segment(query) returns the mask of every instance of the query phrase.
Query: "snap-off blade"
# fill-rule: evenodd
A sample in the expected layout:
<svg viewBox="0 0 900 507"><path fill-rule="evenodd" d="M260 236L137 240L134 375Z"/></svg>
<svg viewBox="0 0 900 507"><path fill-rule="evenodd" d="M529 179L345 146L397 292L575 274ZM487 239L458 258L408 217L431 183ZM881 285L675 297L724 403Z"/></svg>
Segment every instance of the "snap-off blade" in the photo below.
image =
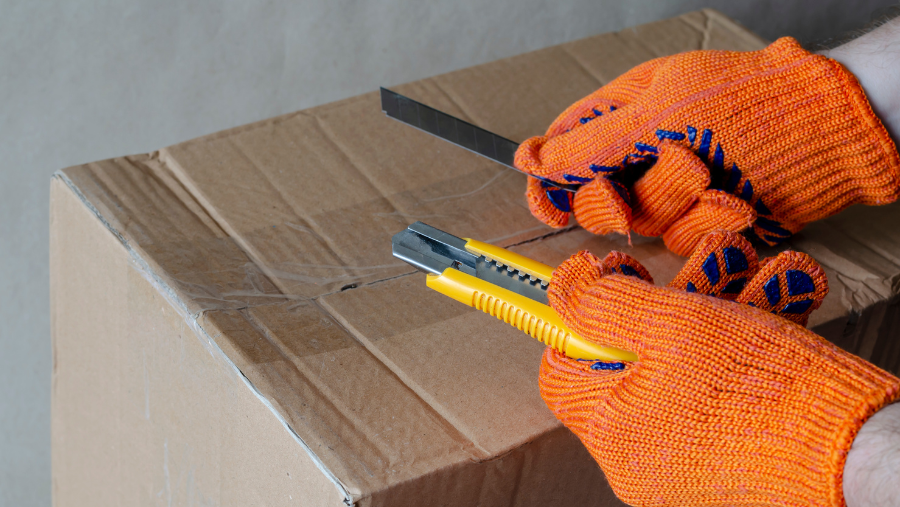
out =
<svg viewBox="0 0 900 507"><path fill-rule="evenodd" d="M520 172L514 165L514 157L519 145L517 143L392 91L383 87L380 89L382 110L389 117L445 140ZM575 192L581 185L558 183L544 178L533 176L549 185L570 192Z"/></svg>
<svg viewBox="0 0 900 507"><path fill-rule="evenodd" d="M440 275L448 268L453 268L547 305L547 288L549 281L522 272L515 267L484 256L474 254L466 250L466 241L460 238L420 222L416 222L404 230L394 235L392 239L392 252L394 256L425 272Z"/></svg>

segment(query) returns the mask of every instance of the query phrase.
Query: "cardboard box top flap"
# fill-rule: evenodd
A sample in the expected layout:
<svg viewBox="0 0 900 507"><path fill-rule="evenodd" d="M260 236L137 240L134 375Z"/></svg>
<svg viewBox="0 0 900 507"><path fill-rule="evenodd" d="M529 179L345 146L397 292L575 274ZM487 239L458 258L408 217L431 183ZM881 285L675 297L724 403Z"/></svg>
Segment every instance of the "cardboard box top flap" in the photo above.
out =
<svg viewBox="0 0 900 507"><path fill-rule="evenodd" d="M625 238L587 238L582 230L557 234L531 217L522 198L524 176L383 116L376 92L181 143L151 155L127 157L66 169L60 176L179 302L272 405L355 499L461 464L490 460L560 427L540 401L535 379L541 347L515 330L425 289L420 275L390 255L390 236L419 219L452 233L514 247L547 262L558 263L564 251L587 243L600 252L615 247L629 252ZM559 111L622 72L650 58L692 49L759 50L765 42L713 11L706 10L612 34L602 35L396 87L400 92L517 141L542 132ZM856 209L810 228L790 243L827 253L825 265L856 274L839 280L852 301L835 304L824 319L845 322L855 305L888 297L900 268L895 256L900 233L864 233L858 221L899 223L900 207ZM683 262L654 239L633 238L659 282L672 278ZM836 234L848 241L831 244Z"/></svg>
<svg viewBox="0 0 900 507"><path fill-rule="evenodd" d="M351 285L387 278L411 271L380 246L395 232L418 218L461 234L507 245L539 237L551 231L530 217L522 200L523 176L383 116L374 93L225 131L167 148L155 154L105 161L67 170L67 176L102 208L102 216L128 224L131 242L148 247L151 258L166 261L160 271L176 275L201 271L190 264L228 258L229 269L241 268L231 275L244 279L243 269L260 270L248 277L263 287L235 286L228 274L203 271L212 280L182 280L196 289L223 287L229 290L200 294L184 288L187 299L196 299L201 309L216 308L216 300L230 308L229 299L252 297L254 290L264 297L316 297ZM398 89L434 106L516 140L541 132L559 111L599 85L646 58L702 47L759 48L763 42L713 11L702 11L613 34L606 34L404 85ZM208 252L206 243L221 239L236 252ZM156 245L185 252L174 258ZM163 231L177 237L157 238ZM141 171L126 173L132 165Z"/></svg>
<svg viewBox="0 0 900 507"><path fill-rule="evenodd" d="M200 322L209 331L229 337L218 341L224 352L261 393L266 396L308 448L341 483L350 497L356 499L454 463L476 461L486 456L412 391L391 371L312 302L257 306L245 309L207 312Z"/></svg>
<svg viewBox="0 0 900 507"><path fill-rule="evenodd" d="M550 230L532 219L522 201L523 177L485 159L383 116L376 92L209 136L161 150L160 158L192 194L284 292L312 298L351 285L387 278L408 271L383 248L371 248L417 218L447 230L465 230L465 235L508 244L545 235ZM557 113L619 72L649 58L710 45L728 46L729 36L711 44L716 35L738 33L733 49L758 49L764 44L712 11L691 14L659 25L649 25L534 52L397 87L403 93L517 141L542 132ZM602 71L608 61L614 63L615 71Z"/></svg>

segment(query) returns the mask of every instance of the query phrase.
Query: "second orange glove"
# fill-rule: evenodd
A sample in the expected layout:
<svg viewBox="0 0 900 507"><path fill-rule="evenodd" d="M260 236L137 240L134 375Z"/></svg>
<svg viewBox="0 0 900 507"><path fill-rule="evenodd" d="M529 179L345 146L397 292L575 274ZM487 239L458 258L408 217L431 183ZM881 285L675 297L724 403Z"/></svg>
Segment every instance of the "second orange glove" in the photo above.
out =
<svg viewBox="0 0 900 507"><path fill-rule="evenodd" d="M516 152L515 165L530 174L558 182L583 184L575 196L529 177L527 197L532 214L549 225L562 228L573 212L580 225L597 234L635 232L649 236L662 236L670 250L687 257L706 233L718 229L739 231L750 228L766 243L777 244L809 223L835 213L854 203L877 205L893 202L900 194L900 159L893 141L871 109L857 79L835 61L807 52L792 38L783 38L758 52L697 51L656 59L638 66L567 109L552 124L545 135L526 140Z"/></svg>
<svg viewBox="0 0 900 507"><path fill-rule="evenodd" d="M868 417L900 396L899 379L840 349L802 327L827 293L827 281L817 262L802 253L786 252L760 263L748 242L737 233L714 233L705 237L680 274L666 288L654 286L646 270L631 257L615 251L602 260L584 251L558 266L549 289L549 302L566 324L587 340L634 351L641 359L631 364L571 360L548 347L540 370L541 395L555 415L579 437L602 468L617 496L630 505L738 505L843 506L842 475L846 455L857 432Z"/></svg>

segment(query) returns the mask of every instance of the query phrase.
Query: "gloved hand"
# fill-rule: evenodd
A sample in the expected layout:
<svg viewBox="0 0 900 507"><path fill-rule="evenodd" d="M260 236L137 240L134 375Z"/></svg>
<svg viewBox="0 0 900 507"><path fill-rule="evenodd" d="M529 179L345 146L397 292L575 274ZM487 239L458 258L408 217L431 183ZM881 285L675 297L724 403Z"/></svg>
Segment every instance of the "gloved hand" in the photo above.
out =
<svg viewBox="0 0 900 507"><path fill-rule="evenodd" d="M706 236L677 278L666 288L654 286L645 269L627 255L614 251L602 261L587 252L579 252L557 268L549 288L549 302L570 328L589 340L634 351L641 359L633 363L609 363L572 360L548 348L539 371L541 396L557 417L579 437L603 470L616 495L631 505L824 505L843 506L842 475L844 460L856 433L868 417L900 395L899 379L825 341L802 326L827 292L827 282L819 265L804 253L786 252L759 264L749 243L739 234L721 232Z"/></svg>
<svg viewBox="0 0 900 507"><path fill-rule="evenodd" d="M697 51L659 58L638 66L567 109L550 126L545 136L530 138L519 146L514 164L523 171L555 182L584 184L574 195L530 177L526 194L532 214L550 226L565 227L571 211L583 227L596 234L636 232L648 236L661 236L672 251L688 257L704 234L717 229L739 231L749 227L769 245L777 244L810 222L827 217L855 203L878 205L893 202L900 194L900 159L893 141L873 111L855 77L833 60L807 52L794 39L785 37L757 52Z"/></svg>

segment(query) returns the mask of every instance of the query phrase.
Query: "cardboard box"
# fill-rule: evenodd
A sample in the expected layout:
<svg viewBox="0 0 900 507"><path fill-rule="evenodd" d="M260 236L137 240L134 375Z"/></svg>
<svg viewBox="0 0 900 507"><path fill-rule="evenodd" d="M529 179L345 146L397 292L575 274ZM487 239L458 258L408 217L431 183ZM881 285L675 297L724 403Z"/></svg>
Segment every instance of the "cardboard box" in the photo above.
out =
<svg viewBox="0 0 900 507"><path fill-rule="evenodd" d="M613 248L626 251L645 263L660 284L669 281L684 262L653 238L594 237L575 227L560 233L538 223L525 208L523 176L382 116L376 92L211 135L151 153L92 163L60 171L51 182L52 386L53 495L55 505L448 505L619 505L590 456L541 403L536 381L542 346L511 327L426 289L423 276L390 256L390 236L417 219L453 233L500 244L554 265L582 247L602 255ZM635 65L650 58L695 49L756 50L766 43L720 14L705 10L615 33L602 35L396 87L397 91L517 141L541 132L563 108ZM896 284L900 277L900 206L854 209L809 227L788 244L812 254L825 266L833 290L811 322L814 329L841 345L896 371L899 349L892 335L900 320Z"/></svg>

